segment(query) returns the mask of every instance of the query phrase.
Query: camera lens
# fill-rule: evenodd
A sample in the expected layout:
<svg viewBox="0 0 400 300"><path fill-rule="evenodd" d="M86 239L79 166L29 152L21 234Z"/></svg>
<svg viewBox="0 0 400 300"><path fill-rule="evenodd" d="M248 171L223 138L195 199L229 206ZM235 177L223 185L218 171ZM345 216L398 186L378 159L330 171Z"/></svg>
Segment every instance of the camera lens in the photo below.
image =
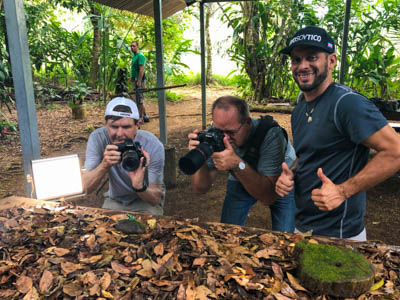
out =
<svg viewBox="0 0 400 300"><path fill-rule="evenodd" d="M190 151L180 158L179 163L179 167L185 174L190 175L194 174L197 170L201 168L201 167L207 158L208 159L213 152L209 144L201 143L198 147Z"/></svg>
<svg viewBox="0 0 400 300"><path fill-rule="evenodd" d="M179 166L180 168L185 174L190 175L194 174L203 164L204 162L204 155L197 149L193 149L185 155L179 159Z"/></svg>
<svg viewBox="0 0 400 300"><path fill-rule="evenodd" d="M136 170L139 166L140 161L138 156L137 152L132 150L127 150L129 151L125 151L122 155L121 162L122 160L122 167L126 170L131 172Z"/></svg>

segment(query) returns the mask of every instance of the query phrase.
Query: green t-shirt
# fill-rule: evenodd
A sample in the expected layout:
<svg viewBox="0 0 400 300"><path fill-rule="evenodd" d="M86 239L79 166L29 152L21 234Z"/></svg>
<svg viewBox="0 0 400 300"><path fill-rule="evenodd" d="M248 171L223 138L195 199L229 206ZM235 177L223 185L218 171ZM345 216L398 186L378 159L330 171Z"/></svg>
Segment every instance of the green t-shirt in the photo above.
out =
<svg viewBox="0 0 400 300"><path fill-rule="evenodd" d="M139 52L132 57L131 68L131 78L135 80L139 79L138 78L139 72L139 66L142 65L144 66L145 64L146 59L143 53Z"/></svg>

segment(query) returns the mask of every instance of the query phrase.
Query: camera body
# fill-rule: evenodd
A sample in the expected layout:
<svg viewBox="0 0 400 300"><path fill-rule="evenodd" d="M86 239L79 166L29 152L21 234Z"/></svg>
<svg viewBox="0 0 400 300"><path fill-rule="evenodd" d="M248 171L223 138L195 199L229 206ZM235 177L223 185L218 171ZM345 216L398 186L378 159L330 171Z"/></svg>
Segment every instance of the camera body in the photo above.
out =
<svg viewBox="0 0 400 300"><path fill-rule="evenodd" d="M200 144L206 144L209 148L210 146L211 154L214 152L219 152L224 151L225 147L223 139L224 139L224 134L221 130L213 128L208 129L210 130L204 131L200 131L198 134L198 138L197 138L200 142Z"/></svg>
<svg viewBox="0 0 400 300"><path fill-rule="evenodd" d="M131 140L132 139L127 139L124 143L118 144L115 145L119 147L117 151L121 152L121 160L122 166L125 170L130 171L134 171L139 167L141 158L144 157L143 164L147 163L146 162L146 159L143 154L141 150L141 146L139 142Z"/></svg>
<svg viewBox="0 0 400 300"><path fill-rule="evenodd" d="M224 138L224 134L220 129L211 128L206 131L199 131L197 139L201 143L194 149L190 151L180 158L179 163L179 167L185 174L190 175L194 174L214 152L220 152L225 150Z"/></svg>

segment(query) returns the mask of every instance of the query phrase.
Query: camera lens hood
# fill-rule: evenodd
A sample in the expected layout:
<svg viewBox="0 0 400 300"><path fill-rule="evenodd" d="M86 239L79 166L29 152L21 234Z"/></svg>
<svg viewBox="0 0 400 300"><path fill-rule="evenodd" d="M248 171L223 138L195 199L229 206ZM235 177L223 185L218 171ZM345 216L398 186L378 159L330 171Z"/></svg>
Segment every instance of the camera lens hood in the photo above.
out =
<svg viewBox="0 0 400 300"><path fill-rule="evenodd" d="M204 163L210 156L213 152L211 146L205 143L200 143L198 147L190 151L180 158L179 163L179 167L182 171L184 173L187 175L193 175Z"/></svg>

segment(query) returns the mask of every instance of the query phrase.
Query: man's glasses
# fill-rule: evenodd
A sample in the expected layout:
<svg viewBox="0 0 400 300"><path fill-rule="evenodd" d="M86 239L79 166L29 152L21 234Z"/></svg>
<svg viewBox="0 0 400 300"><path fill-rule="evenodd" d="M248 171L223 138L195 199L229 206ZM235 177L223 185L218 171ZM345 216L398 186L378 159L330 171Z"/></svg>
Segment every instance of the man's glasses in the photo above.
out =
<svg viewBox="0 0 400 300"><path fill-rule="evenodd" d="M243 122L237 129L233 130L225 130L217 129L219 130L223 133L229 135L227 136L232 136L236 134L236 133L240 131L240 130L244 124Z"/></svg>

